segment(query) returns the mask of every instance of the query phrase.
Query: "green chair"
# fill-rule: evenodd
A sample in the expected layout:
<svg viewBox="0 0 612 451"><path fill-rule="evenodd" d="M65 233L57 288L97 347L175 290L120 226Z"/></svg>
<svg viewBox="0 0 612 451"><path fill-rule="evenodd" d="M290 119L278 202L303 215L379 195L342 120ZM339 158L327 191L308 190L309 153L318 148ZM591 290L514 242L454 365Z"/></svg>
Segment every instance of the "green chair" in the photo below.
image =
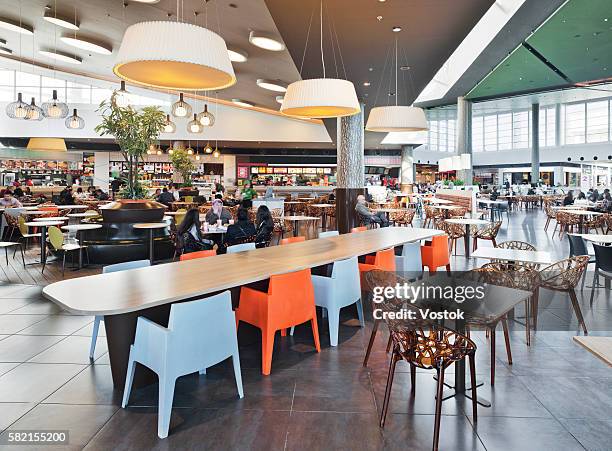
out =
<svg viewBox="0 0 612 451"><path fill-rule="evenodd" d="M76 243L64 243L65 239L64 235L60 229L55 226L51 226L48 230L49 241L53 250L56 252L61 252L63 257L62 260L62 276L64 276L65 270L65 266L66 254L73 251L79 251L86 246L81 246Z"/></svg>

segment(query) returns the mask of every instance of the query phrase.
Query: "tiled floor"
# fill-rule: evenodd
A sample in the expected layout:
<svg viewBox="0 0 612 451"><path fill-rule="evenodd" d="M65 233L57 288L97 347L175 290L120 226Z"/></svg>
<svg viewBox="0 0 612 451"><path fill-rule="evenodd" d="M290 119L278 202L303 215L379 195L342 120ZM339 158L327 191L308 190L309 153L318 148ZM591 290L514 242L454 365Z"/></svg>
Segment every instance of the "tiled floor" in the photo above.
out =
<svg viewBox="0 0 612 451"><path fill-rule="evenodd" d="M307 326L297 328L294 338L277 336L271 376L261 376L259 336L243 324L239 336L245 397L238 400L229 362L212 367L206 376L189 375L177 381L170 435L165 441L157 439L157 385L133 391L129 409L119 409L120 394L113 390L103 328L98 341L95 362L89 362L88 351L93 318L71 315L40 297L40 287L14 283L0 284L0 432L8 429L69 429L71 446L43 449L202 449L329 450L431 449L435 383L428 372L418 372L415 398L411 394L408 366L399 364L385 430L378 429L378 421L387 372L386 336L379 333L368 369L361 365L370 329L355 328L354 311L346 309L338 348L330 348L325 320L319 321L323 352L315 353ZM458 450L597 450L612 449L612 369L571 340L576 331L567 331L567 324L576 325L567 300L542 294L541 328L528 349L522 329L513 323L512 340L514 365L507 365L502 337L498 341L495 387L490 387L488 342L481 333L474 334L478 346L477 375L484 383L479 394L492 400L492 408L481 408L475 425L466 399L451 399L443 403L440 449ZM560 257L567 255L568 242L543 231L544 215L538 212L512 212L497 241L523 239ZM612 335L612 301L602 292L590 308L587 289L579 295L591 334ZM453 257L453 267L460 270L475 264L461 256ZM51 280L37 280L41 285Z"/></svg>

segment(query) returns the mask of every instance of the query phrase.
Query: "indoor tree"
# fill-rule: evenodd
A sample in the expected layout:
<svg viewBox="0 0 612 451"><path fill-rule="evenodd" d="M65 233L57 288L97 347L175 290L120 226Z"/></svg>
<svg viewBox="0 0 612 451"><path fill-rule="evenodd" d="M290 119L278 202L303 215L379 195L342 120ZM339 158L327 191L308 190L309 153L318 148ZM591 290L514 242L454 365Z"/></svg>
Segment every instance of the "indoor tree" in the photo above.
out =
<svg viewBox="0 0 612 451"><path fill-rule="evenodd" d="M138 163L142 161L149 148L157 139L165 124L165 113L156 106L148 106L138 110L131 106L121 107L115 102L116 92L112 96L110 102L103 101L97 111L101 113L102 121L94 130L101 136L112 135L119 146L122 154L128 165L127 188L122 192L122 197L132 199L141 199L145 197L145 191L138 179Z"/></svg>
<svg viewBox="0 0 612 451"><path fill-rule="evenodd" d="M191 180L192 174L196 168L193 162L191 157L184 148L176 148L170 156L174 171L178 172L181 176L183 180L183 184L186 186L191 186Z"/></svg>

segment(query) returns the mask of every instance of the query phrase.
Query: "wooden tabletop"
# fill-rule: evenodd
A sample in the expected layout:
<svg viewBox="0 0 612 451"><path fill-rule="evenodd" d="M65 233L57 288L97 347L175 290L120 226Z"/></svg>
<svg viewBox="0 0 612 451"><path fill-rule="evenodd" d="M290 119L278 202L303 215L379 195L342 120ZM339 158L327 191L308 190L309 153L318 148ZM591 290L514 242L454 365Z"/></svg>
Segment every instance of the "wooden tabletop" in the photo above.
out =
<svg viewBox="0 0 612 451"><path fill-rule="evenodd" d="M554 260L549 252L524 250L508 249L484 247L480 247L475 251L470 254L471 258L492 259L527 263L544 264L552 264Z"/></svg>
<svg viewBox="0 0 612 451"><path fill-rule="evenodd" d="M431 198L429 199L425 198L424 201L428 201L429 203L442 204L453 204L453 202L448 200L436 198Z"/></svg>
<svg viewBox="0 0 612 451"><path fill-rule="evenodd" d="M312 240L231 254L218 255L213 257L163 264L144 268L72 279L48 285L43 291L45 297L74 313L93 315L108 315L126 313L212 293L266 279L275 274L287 273L331 263L335 261L365 254L411 242L423 240L444 233L440 230L403 227L389 227L369 230L362 232Z"/></svg>
<svg viewBox="0 0 612 451"><path fill-rule="evenodd" d="M133 224L132 228L139 229L152 229L165 228L169 226L167 223L163 222L158 222L160 223L139 223Z"/></svg>
<svg viewBox="0 0 612 451"><path fill-rule="evenodd" d="M489 204L504 204L508 202L498 200L482 199L480 198L476 200L478 203Z"/></svg>

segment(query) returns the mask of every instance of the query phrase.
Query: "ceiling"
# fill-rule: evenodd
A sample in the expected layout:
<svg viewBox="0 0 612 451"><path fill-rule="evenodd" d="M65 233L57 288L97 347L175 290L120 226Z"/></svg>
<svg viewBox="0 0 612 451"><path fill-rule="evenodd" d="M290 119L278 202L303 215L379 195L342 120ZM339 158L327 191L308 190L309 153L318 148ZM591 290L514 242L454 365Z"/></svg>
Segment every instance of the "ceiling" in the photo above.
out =
<svg viewBox="0 0 612 451"><path fill-rule="evenodd" d="M370 107L384 105L395 101L395 97L389 97L389 92L394 90L392 49L397 35L399 44L399 66L410 66L409 70L401 71L398 80L399 104L411 104L454 50L494 2L493 0L389 0L382 2L375 0L325 0L324 6L323 32L324 36L324 50L328 76L345 77L354 82L360 99L367 105L366 116ZM319 0L308 0L293 2L289 8L286 0L265 0L278 29L284 40L298 70L304 57L302 78L313 78L322 76L322 68L319 50ZM385 148L379 144L386 134L367 132L366 137L366 148ZM336 139L336 120L326 121L331 138ZM396 34L391 31L394 26L402 26L402 31ZM313 16L307 48L305 49L311 16ZM367 81L371 86L364 86Z"/></svg>
<svg viewBox="0 0 612 451"><path fill-rule="evenodd" d="M569 0L547 21L532 34L526 37L516 49L469 93L468 98L476 99L551 88L562 86L570 86L574 83L612 78L612 0Z"/></svg>
<svg viewBox="0 0 612 451"><path fill-rule="evenodd" d="M54 62L38 54L38 50L53 49L81 57L84 62L79 66L63 63L56 64L57 68L80 72L90 76L116 79L111 70L125 30L131 24L148 20L168 20L168 13L172 14L169 20L176 20L176 0L161 0L158 4L149 5L129 0L0 0L0 16L18 21L21 15L23 23L34 27L34 38L20 35L0 28L0 38L5 40L15 56L29 59L46 66L52 66ZM233 63L238 80L237 85L219 92L219 97L226 100L239 98L253 102L258 106L279 110L279 105L274 98L279 94L258 87L255 82L258 78L277 79L289 83L299 79L299 74L288 51L272 52L255 47L248 42L249 31L254 30L279 35L263 0L213 0L208 3L208 27L222 36L228 44L245 50L250 56L246 63ZM74 19L75 9L80 28L76 35L112 45L113 54L108 56L91 53L64 44L58 37L74 33L42 20L46 4L53 8L56 3L58 15ZM205 25L206 17L204 0L181 0L184 21Z"/></svg>

